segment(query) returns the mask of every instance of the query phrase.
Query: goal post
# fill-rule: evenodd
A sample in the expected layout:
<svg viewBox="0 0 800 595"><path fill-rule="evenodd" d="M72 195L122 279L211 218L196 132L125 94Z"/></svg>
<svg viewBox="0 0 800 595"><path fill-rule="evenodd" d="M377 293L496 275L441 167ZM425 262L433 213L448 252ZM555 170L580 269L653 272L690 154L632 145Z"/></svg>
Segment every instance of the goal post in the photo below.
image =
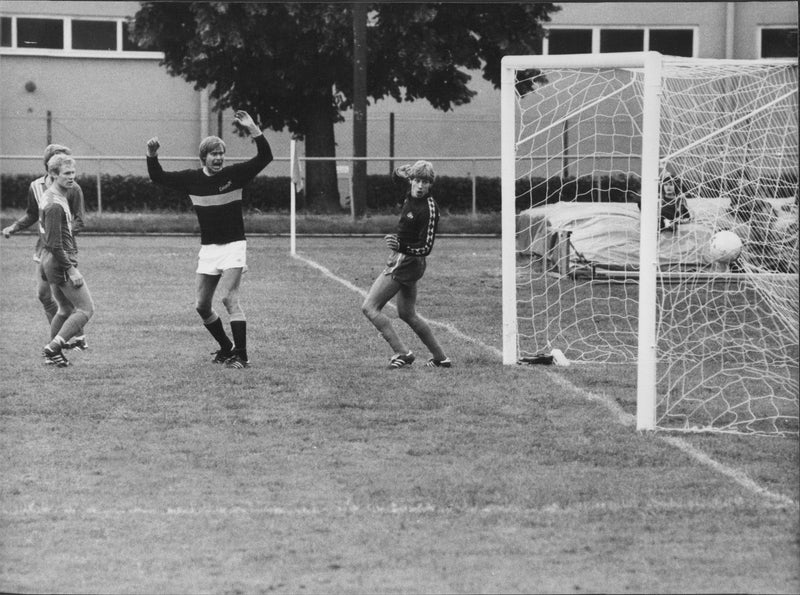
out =
<svg viewBox="0 0 800 595"><path fill-rule="evenodd" d="M503 303L503 360L506 365L518 363L516 259L516 91L515 87L517 71L535 68L644 68L644 111L642 135L642 187L640 283L644 297L639 300L639 311L637 429L652 429L655 425L655 319L656 247L651 234L645 232L656 225L658 204L658 143L660 75L661 55L656 52L543 56L507 56L502 59L501 155Z"/></svg>
<svg viewBox="0 0 800 595"><path fill-rule="evenodd" d="M638 319L637 413L637 430L654 429L656 422L656 275L658 264L656 239L652 231L658 226L659 192L659 156L661 75L661 54L654 52L646 52L643 57L644 78L643 82L641 182L639 286Z"/></svg>
<svg viewBox="0 0 800 595"><path fill-rule="evenodd" d="M621 366L619 375L635 370L637 428L798 434L798 141L797 60L713 60L670 57L654 52L504 57L501 72L503 363L509 365L535 360L542 354L563 351L571 362ZM741 239L739 253L723 255L713 250L711 240L722 230Z"/></svg>

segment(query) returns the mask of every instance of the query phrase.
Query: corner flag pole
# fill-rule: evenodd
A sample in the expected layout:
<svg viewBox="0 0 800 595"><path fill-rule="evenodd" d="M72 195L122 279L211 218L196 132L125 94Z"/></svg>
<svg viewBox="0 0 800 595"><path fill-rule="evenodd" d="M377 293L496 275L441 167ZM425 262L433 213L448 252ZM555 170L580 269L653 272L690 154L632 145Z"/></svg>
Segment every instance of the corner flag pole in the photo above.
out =
<svg viewBox="0 0 800 595"><path fill-rule="evenodd" d="M297 162L296 149L296 139L290 140L290 170L291 172L290 181L290 253L293 257L296 253L296 189L297 185L296 172L299 172L299 166Z"/></svg>

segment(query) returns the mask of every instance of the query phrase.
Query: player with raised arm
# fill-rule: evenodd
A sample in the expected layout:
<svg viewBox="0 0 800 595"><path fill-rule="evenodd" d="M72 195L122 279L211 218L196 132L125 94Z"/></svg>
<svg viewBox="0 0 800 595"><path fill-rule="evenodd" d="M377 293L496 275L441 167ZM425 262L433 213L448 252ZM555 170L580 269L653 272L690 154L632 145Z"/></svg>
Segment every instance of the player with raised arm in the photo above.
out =
<svg viewBox="0 0 800 595"><path fill-rule="evenodd" d="M246 269L246 242L242 209L242 189L273 160L271 149L260 128L247 112L239 110L234 113L234 122L248 131L256 142L257 156L245 162L224 167L225 144L219 137L209 136L202 140L199 147L200 168L165 173L158 160L159 139L155 137L147 141L147 167L150 178L155 183L186 193L192 202L200 226L201 244L196 272L196 309L204 324L219 346L212 361L230 368L242 369L250 366L246 341L246 318L239 299L242 277ZM232 340L226 334L221 319L213 307L213 299L217 289L221 291L223 305L229 314Z"/></svg>
<svg viewBox="0 0 800 595"><path fill-rule="evenodd" d="M48 162L48 172L53 181L41 197L39 213L39 230L41 241L41 277L49 283L52 295L57 305L57 310L52 319L49 343L43 348L43 354L48 362L60 367L65 367L70 364L62 352L71 339L84 328L94 313L94 305L82 274L78 269L77 250L73 233L74 218L67 197L69 191L75 184L76 167L74 159L68 155L56 154Z"/></svg>
<svg viewBox="0 0 800 595"><path fill-rule="evenodd" d="M2 230L3 236L7 239L19 232L28 228L39 220L39 212L41 199L44 193L54 180L47 171L48 162L55 154L62 154L71 155L71 151L68 147L57 144L51 144L46 147L43 161L46 174L32 181L29 186L27 197L25 214L19 219ZM41 264L42 242L41 235L37 233L37 241L34 251L33 259L36 265L37 296L43 307L50 326L58 308L51 291L50 285L41 273ZM84 196L80 186L75 181L66 191L66 198L72 217L72 233L74 237L84 228ZM81 330L65 348L85 350L88 346L85 336Z"/></svg>
<svg viewBox="0 0 800 595"><path fill-rule="evenodd" d="M396 353L390 358L389 369L407 368L416 358L398 336L388 316L382 312L383 307L396 295L397 315L415 332L432 354L426 366L450 368L452 363L443 351L427 322L416 313L417 284L426 270L426 259L433 247L438 227L439 209L430 192L435 176L432 164L427 161L418 161L412 165L404 165L394 171L391 177L396 184L401 185L406 193L400 216L397 233L385 236L384 241L391 251L386 267L374 282L362 306L362 311Z"/></svg>

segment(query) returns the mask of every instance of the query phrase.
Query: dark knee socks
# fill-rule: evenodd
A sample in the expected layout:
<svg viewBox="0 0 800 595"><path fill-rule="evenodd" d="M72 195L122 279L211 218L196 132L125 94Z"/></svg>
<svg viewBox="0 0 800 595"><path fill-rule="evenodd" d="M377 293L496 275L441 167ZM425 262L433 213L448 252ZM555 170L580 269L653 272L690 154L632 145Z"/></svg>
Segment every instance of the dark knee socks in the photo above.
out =
<svg viewBox="0 0 800 595"><path fill-rule="evenodd" d="M247 359L246 328L246 321L242 320L235 320L230 322L234 345L235 350L246 360Z"/></svg>
<svg viewBox="0 0 800 595"><path fill-rule="evenodd" d="M213 322L208 323L204 323L205 326L210 333L219 344L221 349L228 351L232 349L233 345L231 341L228 337L224 329L221 318L217 317Z"/></svg>

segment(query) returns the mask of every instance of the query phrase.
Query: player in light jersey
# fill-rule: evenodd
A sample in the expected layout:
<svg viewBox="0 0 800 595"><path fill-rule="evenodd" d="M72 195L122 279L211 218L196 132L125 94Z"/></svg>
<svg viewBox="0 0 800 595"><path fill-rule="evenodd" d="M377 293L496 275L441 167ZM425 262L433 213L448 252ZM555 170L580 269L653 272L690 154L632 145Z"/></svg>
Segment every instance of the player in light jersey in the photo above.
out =
<svg viewBox="0 0 800 595"><path fill-rule="evenodd" d="M57 310L51 322L50 342L42 349L46 360L60 368L70 365L63 353L68 341L84 328L94 313L94 304L84 279L77 267L77 250L73 233L74 218L66 196L75 184L76 169L74 158L64 154L56 154L48 162L48 171L53 181L41 197L39 215L39 229L41 241L41 277L49 283L52 295L57 304Z"/></svg>
<svg viewBox="0 0 800 595"><path fill-rule="evenodd" d="M430 351L433 357L428 360L426 366L450 368L452 364L441 348L427 322L416 313L417 283L426 270L426 259L433 247L438 227L439 215L438 206L429 192L436 177L432 164L426 161L418 161L412 165L404 165L394 171L392 177L394 182L403 186L407 193L401 211L397 233L385 236L384 241L392 252L382 273L374 282L362 306L362 311L396 353L390 358L389 369L397 369L410 366L416 358L398 336L388 316L382 312L383 307L396 295L396 302L399 318L407 323Z"/></svg>
<svg viewBox="0 0 800 595"><path fill-rule="evenodd" d="M160 144L156 136L147 142L147 165L150 178L155 183L186 193L193 204L200 226L201 244L196 272L196 309L206 328L220 345L212 362L223 363L228 367L240 369L250 366L246 341L246 318L239 299L242 277L246 269L246 243L242 210L242 189L265 167L273 160L271 149L261 130L247 112L239 110L234 113L235 123L247 130L256 142L257 156L245 162L224 167L225 143L216 136L207 137L200 143L199 154L202 168L165 173L159 162L157 154ZM222 302L230 317L232 340L226 334L221 319L213 307L213 299L217 288L222 293Z"/></svg>
<svg viewBox="0 0 800 595"><path fill-rule="evenodd" d="M42 195L52 183L52 177L47 173L45 175L32 181L29 186L26 205L26 212L22 217L2 230L2 234L6 238L28 228L39 220L39 208ZM33 259L36 265L37 297L43 306L49 326L58 308L52 295L49 283L43 279L40 267L42 247L41 236L37 234L37 241L34 251ZM67 191L66 198L73 217L72 224L72 234L77 235L84 227L84 198L82 190L76 181ZM57 144L49 144L44 151L44 166L46 172L48 160L57 154L64 154L71 155L71 151L68 147ZM86 350L88 346L85 336L81 330L66 347L70 349Z"/></svg>

